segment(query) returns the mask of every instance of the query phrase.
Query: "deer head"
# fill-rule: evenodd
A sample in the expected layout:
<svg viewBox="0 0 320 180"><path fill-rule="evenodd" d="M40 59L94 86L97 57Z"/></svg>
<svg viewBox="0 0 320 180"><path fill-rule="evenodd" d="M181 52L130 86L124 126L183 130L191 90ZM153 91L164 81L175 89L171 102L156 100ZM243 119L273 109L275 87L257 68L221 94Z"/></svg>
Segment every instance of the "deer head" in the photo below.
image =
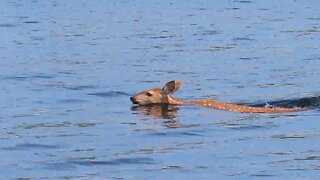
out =
<svg viewBox="0 0 320 180"><path fill-rule="evenodd" d="M169 81L171 82L167 82L162 89L158 88L155 88L141 92L129 98L133 104L143 105L154 104L179 104L183 103L182 101L172 98L170 95L174 93L178 90L179 90L183 83L182 81Z"/></svg>

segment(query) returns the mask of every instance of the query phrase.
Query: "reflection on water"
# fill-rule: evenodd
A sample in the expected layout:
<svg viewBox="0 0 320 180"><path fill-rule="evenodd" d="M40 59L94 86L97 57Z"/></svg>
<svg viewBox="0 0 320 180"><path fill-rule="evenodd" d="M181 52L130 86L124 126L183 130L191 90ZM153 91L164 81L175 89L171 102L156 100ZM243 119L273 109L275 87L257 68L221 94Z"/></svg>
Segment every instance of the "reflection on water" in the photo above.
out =
<svg viewBox="0 0 320 180"><path fill-rule="evenodd" d="M168 128L187 128L196 126L198 125L193 124L189 124L189 125L182 123L184 124L181 124L178 118L179 116L179 107L174 105L162 104L153 104L153 105L133 106L132 106L131 110L135 112L138 112L138 114L148 117L153 117L162 121L163 119L163 125Z"/></svg>
<svg viewBox="0 0 320 180"><path fill-rule="evenodd" d="M134 105L131 109L140 113L141 114L149 116L153 116L157 118L164 119L173 119L177 117L179 109L179 107L174 105L162 104L153 104L153 105L135 106Z"/></svg>

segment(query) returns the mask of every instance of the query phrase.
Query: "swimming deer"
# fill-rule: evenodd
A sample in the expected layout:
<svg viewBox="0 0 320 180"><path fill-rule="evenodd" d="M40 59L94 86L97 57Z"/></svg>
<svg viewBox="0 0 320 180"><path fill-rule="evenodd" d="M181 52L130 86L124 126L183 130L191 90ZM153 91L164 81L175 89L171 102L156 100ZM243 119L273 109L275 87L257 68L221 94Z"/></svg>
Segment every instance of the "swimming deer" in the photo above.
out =
<svg viewBox="0 0 320 180"><path fill-rule="evenodd" d="M246 113L279 113L294 112L301 111L304 109L296 107L292 108L288 108L274 107L269 105L264 107L257 107L227 103L221 102L214 100L204 100L186 101L182 100L172 97L172 94L179 90L183 83L182 81L171 81L167 82L163 88L155 88L141 92L129 98L133 104L143 105L156 104L170 104L175 105L192 106L196 106L216 109L235 112Z"/></svg>

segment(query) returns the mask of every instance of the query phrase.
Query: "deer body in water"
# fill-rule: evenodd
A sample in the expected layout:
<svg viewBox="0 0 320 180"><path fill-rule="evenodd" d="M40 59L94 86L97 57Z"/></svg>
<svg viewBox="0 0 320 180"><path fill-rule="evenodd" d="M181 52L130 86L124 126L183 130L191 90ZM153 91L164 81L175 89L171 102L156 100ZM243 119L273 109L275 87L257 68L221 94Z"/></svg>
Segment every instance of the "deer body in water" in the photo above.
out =
<svg viewBox="0 0 320 180"><path fill-rule="evenodd" d="M180 89L182 85L182 81L171 81L167 83L163 88L155 88L141 92L129 98L133 104L143 105L156 104L170 104L174 105L197 106L204 107L228 111L244 113L280 113L293 112L302 111L302 108L293 108L269 107L255 107L230 103L226 103L213 100L206 100L186 101L175 98L170 96L175 92Z"/></svg>

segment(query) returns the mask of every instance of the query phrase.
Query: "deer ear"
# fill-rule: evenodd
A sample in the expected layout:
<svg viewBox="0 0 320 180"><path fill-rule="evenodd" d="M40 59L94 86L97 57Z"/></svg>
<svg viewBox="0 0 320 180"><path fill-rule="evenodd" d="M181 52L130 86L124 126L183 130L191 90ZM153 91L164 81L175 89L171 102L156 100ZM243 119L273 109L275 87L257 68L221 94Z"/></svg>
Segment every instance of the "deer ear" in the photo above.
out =
<svg viewBox="0 0 320 180"><path fill-rule="evenodd" d="M183 83L183 81L170 81L169 83L168 81L162 89L165 95L166 94L172 94L178 90L179 90Z"/></svg>

